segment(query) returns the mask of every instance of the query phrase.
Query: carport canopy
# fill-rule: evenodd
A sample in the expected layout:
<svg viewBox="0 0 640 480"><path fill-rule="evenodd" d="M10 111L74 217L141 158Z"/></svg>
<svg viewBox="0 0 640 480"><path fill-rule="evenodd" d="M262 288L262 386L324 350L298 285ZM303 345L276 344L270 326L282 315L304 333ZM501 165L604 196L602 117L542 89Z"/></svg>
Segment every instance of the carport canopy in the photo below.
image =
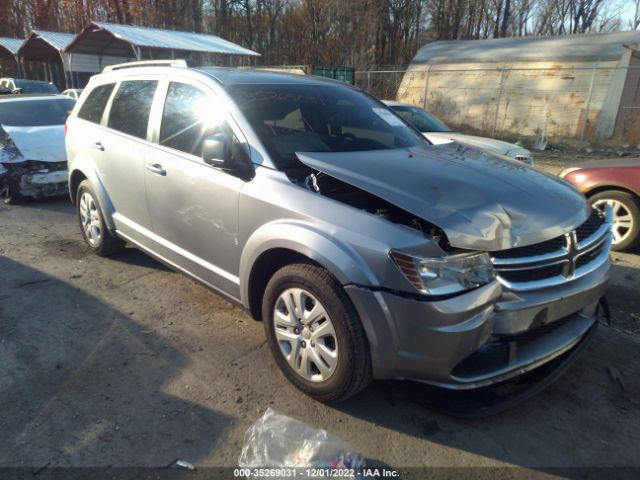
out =
<svg viewBox="0 0 640 480"><path fill-rule="evenodd" d="M18 53L19 48L23 42L23 39L10 38L4 37L0 37L0 57L9 59L14 60Z"/></svg>
<svg viewBox="0 0 640 480"><path fill-rule="evenodd" d="M24 39L9 38L7 37L0 37L0 71L4 77L8 73L11 75L15 74L19 77L21 72L20 69L20 65L18 57L18 51ZM10 68L6 68L10 65Z"/></svg>
<svg viewBox="0 0 640 480"><path fill-rule="evenodd" d="M29 61L40 61L47 62L62 61L64 51L74 38L74 34L37 30L33 30L23 42L18 51L18 55L24 60Z"/></svg>
<svg viewBox="0 0 640 480"><path fill-rule="evenodd" d="M234 56L256 57L260 54L214 35L205 34L108 23L92 21L76 37L68 46L66 50L68 54L86 54L110 57L132 58L132 52L137 59L142 59L142 48L146 51L148 57L183 55L187 52L207 53Z"/></svg>

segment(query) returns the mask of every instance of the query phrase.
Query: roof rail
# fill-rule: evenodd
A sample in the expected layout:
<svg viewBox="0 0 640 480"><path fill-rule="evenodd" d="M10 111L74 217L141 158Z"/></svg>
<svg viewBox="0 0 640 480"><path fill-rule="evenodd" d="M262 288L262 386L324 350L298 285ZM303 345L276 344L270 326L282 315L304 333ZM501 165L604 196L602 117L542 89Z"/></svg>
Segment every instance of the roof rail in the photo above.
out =
<svg viewBox="0 0 640 480"><path fill-rule="evenodd" d="M181 59L176 60L154 60L140 61L130 62L112 65L104 67L103 72L104 73L116 70L146 66L166 66L181 67L186 68L187 64L185 60Z"/></svg>

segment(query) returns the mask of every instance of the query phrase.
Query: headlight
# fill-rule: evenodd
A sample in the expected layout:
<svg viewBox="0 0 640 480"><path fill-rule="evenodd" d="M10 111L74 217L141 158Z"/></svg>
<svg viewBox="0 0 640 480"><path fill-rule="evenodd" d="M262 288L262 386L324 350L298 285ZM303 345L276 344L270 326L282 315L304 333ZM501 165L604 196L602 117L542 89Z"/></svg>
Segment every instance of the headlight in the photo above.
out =
<svg viewBox="0 0 640 480"><path fill-rule="evenodd" d="M432 295L444 295L458 293L478 287L488 283L495 279L495 271L487 253L458 254L439 258L419 258L394 250L390 250L389 255L408 280L422 293Z"/></svg>

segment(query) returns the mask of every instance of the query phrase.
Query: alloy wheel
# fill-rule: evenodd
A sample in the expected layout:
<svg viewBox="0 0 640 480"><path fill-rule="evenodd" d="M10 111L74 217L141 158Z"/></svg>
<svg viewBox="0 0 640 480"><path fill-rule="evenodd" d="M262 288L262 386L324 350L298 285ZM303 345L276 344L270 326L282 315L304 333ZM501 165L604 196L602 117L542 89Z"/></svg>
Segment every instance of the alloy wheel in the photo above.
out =
<svg viewBox="0 0 640 480"><path fill-rule="evenodd" d="M631 213L625 204L620 201L613 199L602 199L594 202L593 206L603 212L606 205L610 206L613 213L613 223L612 227L613 239L613 244L617 244L626 240L633 230L634 225L633 223L634 219Z"/></svg>
<svg viewBox="0 0 640 480"><path fill-rule="evenodd" d="M91 194L85 191L81 196L79 204L80 221L88 243L94 248L99 243L102 236L102 224L99 211L95 202Z"/></svg>
<svg viewBox="0 0 640 480"><path fill-rule="evenodd" d="M273 317L276 338L281 352L292 369L305 380L313 382L321 382L327 380L335 372L338 361L338 343L334 326L325 308L315 296L303 288L288 288L282 292L275 302Z"/></svg>

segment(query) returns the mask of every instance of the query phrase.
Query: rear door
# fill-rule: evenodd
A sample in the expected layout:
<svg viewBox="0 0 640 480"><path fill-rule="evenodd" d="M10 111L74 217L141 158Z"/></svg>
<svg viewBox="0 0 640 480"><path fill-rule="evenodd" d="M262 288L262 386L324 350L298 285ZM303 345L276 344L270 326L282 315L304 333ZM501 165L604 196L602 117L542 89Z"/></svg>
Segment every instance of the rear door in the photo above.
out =
<svg viewBox="0 0 640 480"><path fill-rule="evenodd" d="M130 239L145 244L151 222L146 202L145 189L145 156L149 148L148 129L151 109L159 81L151 78L136 78L122 80L117 87L108 104L106 115L102 120L104 128L95 131L93 135L85 140L90 143L98 170L114 209L114 219L117 229Z"/></svg>
<svg viewBox="0 0 640 480"><path fill-rule="evenodd" d="M224 131L232 136L238 146L238 138L241 134L216 97L206 86L186 81L166 82L162 89L166 91L166 100L158 102L156 130L154 137L156 143L147 157L146 174L147 199L154 233L159 236L157 250L166 259L191 273L212 286L234 297L239 298L238 278L239 250L237 244L239 192L244 182L238 178L204 163L201 156L202 143L205 136Z"/></svg>

